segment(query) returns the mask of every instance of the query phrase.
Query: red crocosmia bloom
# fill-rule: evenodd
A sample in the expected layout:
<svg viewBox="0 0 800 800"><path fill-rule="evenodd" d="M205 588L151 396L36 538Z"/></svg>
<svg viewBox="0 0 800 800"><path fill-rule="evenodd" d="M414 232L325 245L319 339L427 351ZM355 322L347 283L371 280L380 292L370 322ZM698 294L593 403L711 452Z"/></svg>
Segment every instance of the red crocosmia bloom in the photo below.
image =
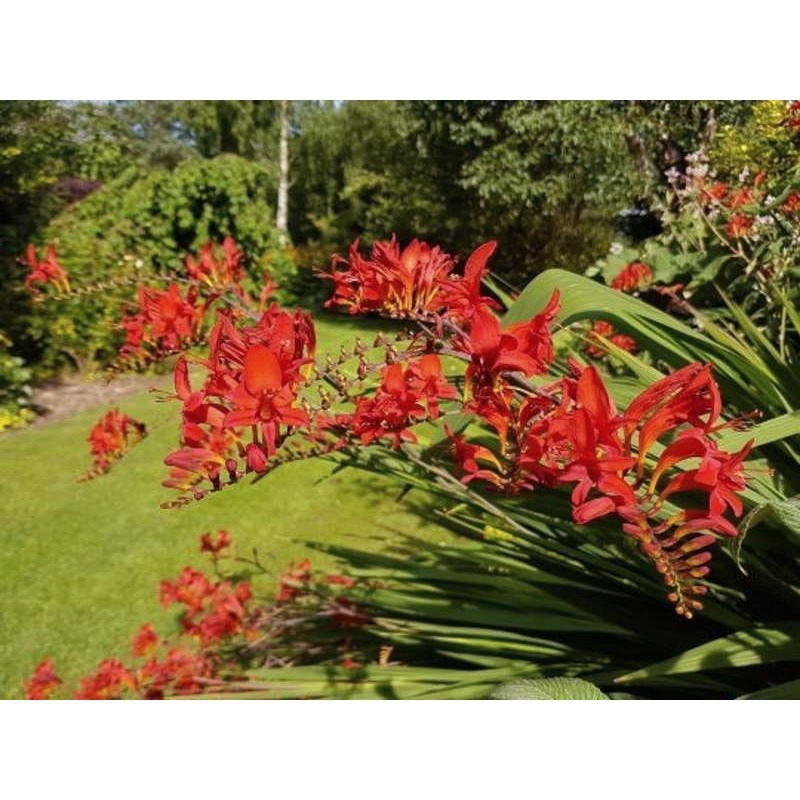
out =
<svg viewBox="0 0 800 800"><path fill-rule="evenodd" d="M310 421L305 411L294 406L296 394L291 384L284 382L291 379L283 374L279 360L269 348L261 345L253 345L246 354L241 382L225 396L233 408L225 415L224 427L260 426L267 456L273 456L275 449L280 425L293 427L307 426Z"/></svg>
<svg viewBox="0 0 800 800"><path fill-rule="evenodd" d="M788 127L793 131L800 131L800 101L792 101L787 108L785 118L784 120L787 127Z"/></svg>
<svg viewBox="0 0 800 800"><path fill-rule="evenodd" d="M211 533L206 533L201 536L200 543L200 551L210 553L213 557L217 557L221 551L230 547L232 540L229 532L225 530L221 530L217 532L216 539L212 539Z"/></svg>
<svg viewBox="0 0 800 800"><path fill-rule="evenodd" d="M158 637L151 623L144 623L132 639L132 649L135 656L146 656L158 646Z"/></svg>
<svg viewBox="0 0 800 800"><path fill-rule="evenodd" d="M638 432L637 446L640 467L654 443L665 434L683 424L709 431L721 414L721 399L718 388L711 375L711 366L694 363L686 366L652 385L631 402L624 416L624 427L626 439L630 442L634 434Z"/></svg>
<svg viewBox="0 0 800 800"><path fill-rule="evenodd" d="M660 494L661 498L665 499L678 492L689 491L707 492L709 499L709 516L720 517L729 509L738 517L743 513L743 505L737 494L746 488L746 483L743 463L753 444L752 439L737 453L733 455L719 450L713 441L709 440L701 430L691 429L666 448L662 454L654 475L654 481L663 471L666 464L693 457L701 457L698 467L680 473L672 478ZM737 535L734 528L733 533L728 535Z"/></svg>
<svg viewBox="0 0 800 800"><path fill-rule="evenodd" d="M75 699L94 700L120 699L126 690L136 692L136 685L134 677L119 660L111 659L102 661L94 675L82 679L79 690L75 695Z"/></svg>
<svg viewBox="0 0 800 800"><path fill-rule="evenodd" d="M338 415L337 424L346 426L352 434L360 438L365 445L382 438L390 438L395 448L403 441L414 442L417 436L408 428L426 418L436 418L439 413L438 399L451 399L457 396L457 392L443 377L438 356L430 354L410 363L406 369L398 362L383 368L381 383L372 397L358 397L353 415ZM421 405L424 399L428 407Z"/></svg>
<svg viewBox="0 0 800 800"><path fill-rule="evenodd" d="M123 413L118 409L113 409L104 414L100 419L91 429L87 438L90 446L90 451L93 461L93 469L84 477L89 478L109 471L114 461L118 460L124 453L128 449L138 442L146 433L146 425Z"/></svg>
<svg viewBox="0 0 800 800"><path fill-rule="evenodd" d="M252 594L248 583L240 583L233 589L228 583L221 583L216 586L215 591L208 603L208 611L202 617L191 617L184 620L184 628L191 633L199 636L202 646L206 647L238 634L243 630L247 610L246 605Z"/></svg>
<svg viewBox="0 0 800 800"><path fill-rule="evenodd" d="M624 445L618 434L621 420L595 367L587 367L582 370L575 386L576 407L568 426L562 428L562 433L569 435L571 442L569 462L558 477L559 481L573 483L572 500L575 520L582 523L615 510L616 506L635 503L634 491L621 477L622 472L636 465L636 459L625 452ZM606 499L601 503L588 499L591 491L597 489Z"/></svg>
<svg viewBox="0 0 800 800"><path fill-rule="evenodd" d="M726 233L729 238L741 238L748 235L752 227L754 222L753 218L740 213L735 213L730 218L726 226Z"/></svg>
<svg viewBox="0 0 800 800"><path fill-rule="evenodd" d="M121 328L125 331L126 339L120 351L120 357L140 357L145 346L155 355L163 355L176 352L197 339L208 306L197 306L197 290L190 286L184 298L177 284L173 283L165 290L143 287L138 290L136 310L122 321Z"/></svg>
<svg viewBox="0 0 800 800"><path fill-rule="evenodd" d="M29 700L46 700L51 698L58 688L63 682L54 669L52 659L45 659L35 669L32 676L25 684L25 697Z"/></svg>
<svg viewBox="0 0 800 800"><path fill-rule="evenodd" d="M166 693L181 695L200 693L203 686L202 679L214 678L216 674L213 662L204 655L191 652L181 648L172 648L161 662L153 658L138 671L137 676L141 692L146 699L162 699Z"/></svg>
<svg viewBox="0 0 800 800"><path fill-rule="evenodd" d="M307 592L311 576L312 567L310 559L305 559L296 565L290 564L286 571L280 576L278 587L275 596L276 602L281 603L288 602L297 598L303 595Z"/></svg>
<svg viewBox="0 0 800 800"><path fill-rule="evenodd" d="M465 266L463 277L453 276L444 281L441 288L440 301L444 308L443 313L449 318L457 322L468 322L478 309L499 309L501 305L491 298L481 296L481 286L483 278L488 274L487 262L496 249L497 243L492 240L479 246L469 257Z"/></svg>
<svg viewBox="0 0 800 800"><path fill-rule="evenodd" d="M446 426L446 432L452 444L456 463L465 474L461 479L465 484L475 480L484 480L501 489L508 485L503 475L503 465L494 453L484 446L468 443L462 435L454 433Z"/></svg>
<svg viewBox="0 0 800 800"><path fill-rule="evenodd" d="M638 344L632 337L622 334L615 333L615 329L612 324L604 320L597 320L593 324L591 329L587 337L588 340L585 347L585 352L590 356L594 358L601 359L607 355L606 351L601 344L594 344L593 341L598 341L599 337L607 339L619 348L628 352L636 352L638 349Z"/></svg>
<svg viewBox="0 0 800 800"><path fill-rule="evenodd" d="M165 580L161 582L160 591L160 601L165 608L175 603L184 605L189 613L193 614L202 611L205 601L215 592L215 587L204 574L186 565L175 582Z"/></svg>
<svg viewBox="0 0 800 800"><path fill-rule="evenodd" d="M647 265L641 262L632 262L623 268L614 278L611 282L611 288L627 293L631 293L646 288L653 280L654 275L652 269Z"/></svg>
<svg viewBox="0 0 800 800"><path fill-rule="evenodd" d="M373 312L396 317L408 317L435 313L441 305L439 297L444 282L449 276L454 266L453 258L439 249L415 239L402 251L395 237L387 242L375 241L368 260L360 255L358 239L351 245L347 260L338 255L333 259L330 272L320 274L334 283L333 297L325 304L329 307L337 306L347 309L350 315Z"/></svg>
<svg viewBox="0 0 800 800"><path fill-rule="evenodd" d="M218 259L215 255L215 247L213 242L209 242L201 247L197 260L191 255L187 256L185 263L189 278L212 290L223 290L234 286L241 293L239 285L244 275L243 263L245 256L231 237L226 237L222 244L222 257Z"/></svg>
<svg viewBox="0 0 800 800"><path fill-rule="evenodd" d="M716 182L702 188L700 192L700 199L705 202L720 202L726 197L729 190L727 184L720 182Z"/></svg>
<svg viewBox="0 0 800 800"><path fill-rule="evenodd" d="M724 205L731 210L737 210L742 208L755 202L760 193L755 192L749 187L745 186L731 192L725 201Z"/></svg>
<svg viewBox="0 0 800 800"><path fill-rule="evenodd" d="M425 400L427 405L429 418L436 419L439 415L438 399L455 399L458 395L457 390L447 382L443 375L441 362L438 356L434 354L426 354L417 361L409 363L405 376L405 380L410 392Z"/></svg>
<svg viewBox="0 0 800 800"><path fill-rule="evenodd" d="M544 310L528 321L512 325L504 332L497 317L487 310L479 309L473 316L470 331L463 343L464 349L471 357L466 379L474 381L479 375L481 383L484 377L491 381L502 372L519 372L526 376L531 376L545 373L552 362L553 352L550 328L559 307L559 295L555 290Z"/></svg>
<svg viewBox="0 0 800 800"><path fill-rule="evenodd" d="M800 211L800 192L791 192L786 198L784 202L781 206L782 210L787 214L794 214Z"/></svg>
<svg viewBox="0 0 800 800"><path fill-rule="evenodd" d="M26 249L25 258L21 261L29 268L29 273L26 277L24 283L25 289L35 295L42 294L36 286L52 284L59 293L68 293L70 289L67 271L58 263L54 245L48 245L44 259L39 262L34 246L30 243Z"/></svg>

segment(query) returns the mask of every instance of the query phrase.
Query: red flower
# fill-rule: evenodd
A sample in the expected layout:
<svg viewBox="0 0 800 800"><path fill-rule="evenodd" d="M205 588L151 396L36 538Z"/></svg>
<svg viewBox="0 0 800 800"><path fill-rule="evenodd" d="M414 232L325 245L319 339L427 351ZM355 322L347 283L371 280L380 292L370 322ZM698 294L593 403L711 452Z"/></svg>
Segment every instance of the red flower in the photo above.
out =
<svg viewBox="0 0 800 800"><path fill-rule="evenodd" d="M784 121L787 127L788 127L793 131L800 131L800 101L792 101L787 108Z"/></svg>
<svg viewBox="0 0 800 800"><path fill-rule="evenodd" d="M628 352L636 352L638 349L638 344L632 337L622 334L617 334L613 325L605 320L597 320L593 324L591 329L587 337L587 342L585 346L585 350L588 355L594 358L600 359L604 358L607 354L606 350L599 341L599 337L607 339L620 348ZM595 345L593 341L599 342Z"/></svg>
<svg viewBox="0 0 800 800"><path fill-rule="evenodd" d="M125 331L126 339L120 351L122 357L141 357L146 345L147 350L158 356L179 351L197 339L207 306L197 306L197 293L195 287L189 287L185 298L177 284L173 283L165 290L143 287L138 290L136 310L122 321L121 326Z"/></svg>
<svg viewBox="0 0 800 800"><path fill-rule="evenodd" d="M726 233L729 238L741 238L748 234L754 223L754 219L740 213L735 213L730 218L726 227Z"/></svg>
<svg viewBox="0 0 800 800"><path fill-rule="evenodd" d="M161 582L160 591L161 604L166 608L175 603L184 605L190 614L198 613L202 610L206 600L214 594L215 587L204 574L186 565L176 581L172 582L165 580Z"/></svg>
<svg viewBox="0 0 800 800"><path fill-rule="evenodd" d="M105 659L99 666L96 672L92 675L82 679L79 689L75 695L75 699L94 700L120 699L126 690L133 692L137 690L134 676L130 673L120 661L113 659Z"/></svg>
<svg viewBox="0 0 800 800"><path fill-rule="evenodd" d="M140 691L146 699L162 699L167 693L181 695L198 693L203 687L202 679L215 677L216 671L211 660L204 655L190 652L181 648L172 648L161 662L154 658L141 667L137 674Z"/></svg>
<svg viewBox="0 0 800 800"><path fill-rule="evenodd" d="M68 293L70 289L68 275L64 269L58 262L54 245L48 245L44 260L39 262L34 245L29 244L26 249L25 257L22 261L29 269L29 273L25 279L24 284L26 289L35 295L41 294L36 285L43 285L52 284L59 293Z"/></svg>
<svg viewBox="0 0 800 800"><path fill-rule="evenodd" d="M105 414L91 429L87 439L90 446L90 452L93 459L93 468L84 478L90 478L109 471L114 461L118 460L126 451L146 435L146 425L123 413L118 409L112 409Z"/></svg>
<svg viewBox="0 0 800 800"><path fill-rule="evenodd" d="M631 293L646 288L653 280L654 275L652 269L646 264L639 262L632 262L623 268L615 277L611 282L611 288L627 293Z"/></svg>
<svg viewBox="0 0 800 800"><path fill-rule="evenodd" d="M486 263L496 247L496 242L487 242L476 249L468 259L463 276L454 275L455 262L451 256L434 247L415 239L402 252L394 236L389 242L374 242L369 259L360 255L358 239L351 245L348 260L336 255L333 260L331 271L320 275L334 282L333 296L325 305L346 308L350 314L379 313L387 316L409 318L427 318L438 315L445 315L458 322L467 321L478 308L499 307L493 299L480 296L481 282L487 272Z"/></svg>
<svg viewBox="0 0 800 800"><path fill-rule="evenodd" d="M211 533L206 533L201 536L200 552L209 552L215 559L221 551L227 548L231 545L231 537L228 531L224 530L217 531L216 540L212 540Z"/></svg>
<svg viewBox="0 0 800 800"><path fill-rule="evenodd" d="M465 267L463 277L452 275L442 283L439 299L447 316L457 322L469 321L477 310L482 309L500 308L499 304L494 300L481 295L481 284L488 271L486 264L488 260L494 252L498 243L494 241L489 241L479 246L468 258Z"/></svg>
<svg viewBox="0 0 800 800"><path fill-rule="evenodd" d="M134 636L132 640L132 649L135 656L145 656L158 646L158 637L151 623L144 623Z"/></svg>
<svg viewBox="0 0 800 800"><path fill-rule="evenodd" d="M781 207L784 212L788 214L793 214L800 211L800 192L791 192L787 197Z"/></svg>
<svg viewBox="0 0 800 800"><path fill-rule="evenodd" d="M238 288L244 275L243 264L245 256L231 237L225 237L222 246L222 257L218 260L215 256L214 242L209 242L202 246L197 261L190 255L186 257L185 263L189 278L196 281L212 290L223 290L230 287Z"/></svg>
<svg viewBox="0 0 800 800"><path fill-rule="evenodd" d="M727 196L728 190L728 186L724 183L720 182L716 182L701 189L700 194L701 201L710 202L720 202Z"/></svg>
<svg viewBox="0 0 800 800"><path fill-rule="evenodd" d="M382 438L390 438L395 448L403 441L416 441L416 437L408 428L426 418L436 418L439 413L438 399L452 399L458 395L442 376L440 359L436 355L430 354L408 364L406 369L398 362L382 369L382 381L372 397L358 397L354 414L337 416L336 423L344 426L365 445ZM428 409L421 404L424 399Z"/></svg>
<svg viewBox="0 0 800 800"><path fill-rule="evenodd" d="M443 282L450 274L454 265L452 257L439 249L415 239L401 252L396 237L387 242L374 242L369 260L360 255L358 239L351 245L348 260L336 255L332 262L331 271L320 276L334 281L334 295L325 305L347 308L350 314L377 312L390 316L405 317L437 312L439 303L438 296ZM338 269L341 264L345 269Z"/></svg>
<svg viewBox="0 0 800 800"><path fill-rule="evenodd" d="M56 673L51 659L45 659L35 669L32 676L25 684L25 697L29 700L49 700L63 682Z"/></svg>

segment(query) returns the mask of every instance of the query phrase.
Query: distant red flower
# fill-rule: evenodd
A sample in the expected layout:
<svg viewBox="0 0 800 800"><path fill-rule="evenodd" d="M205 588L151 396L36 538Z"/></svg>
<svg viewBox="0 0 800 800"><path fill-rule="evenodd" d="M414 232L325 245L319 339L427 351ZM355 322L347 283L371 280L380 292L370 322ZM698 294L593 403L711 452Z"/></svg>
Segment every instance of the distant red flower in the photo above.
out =
<svg viewBox="0 0 800 800"><path fill-rule="evenodd" d="M232 237L226 237L222 244L222 258L216 258L214 242L209 242L202 246L196 259L191 255L186 257L185 264L189 278L212 290L222 290L232 287L238 287L244 276L243 264L245 256Z"/></svg>
<svg viewBox="0 0 800 800"><path fill-rule="evenodd" d="M94 674L83 679L78 690L75 695L75 699L94 700L120 699L126 691L135 692L136 688L135 678L125 667L121 662L115 659L103 660Z"/></svg>
<svg viewBox="0 0 800 800"><path fill-rule="evenodd" d="M175 603L184 605L190 614L197 613L202 610L207 599L214 594L215 587L203 573L186 565L175 582L166 580L161 582L160 593L161 604L166 608Z"/></svg>
<svg viewBox="0 0 800 800"><path fill-rule="evenodd" d="M88 478L108 472L114 462L120 458L126 451L146 435L146 425L115 408L107 412L91 429L87 438L90 446L90 453L93 459L93 469L83 477Z"/></svg>
<svg viewBox="0 0 800 800"><path fill-rule="evenodd" d="M29 268L29 273L25 279L24 284L26 289L35 295L42 294L36 286L52 284L59 293L68 293L70 289L68 275L66 271L57 261L55 245L48 245L44 259L39 262L34 246L30 243L26 249L25 258L21 261Z"/></svg>
<svg viewBox="0 0 800 800"><path fill-rule="evenodd" d="M138 670L137 675L140 693L145 699L162 699L167 693L179 695L195 694L203 688L202 679L215 677L216 673L212 660L200 653L195 653L180 647L171 649L162 661L151 659Z"/></svg>
<svg viewBox="0 0 800 800"><path fill-rule="evenodd" d="M793 131L800 131L800 101L792 101L787 108L784 120L785 124Z"/></svg>
<svg viewBox="0 0 800 800"><path fill-rule="evenodd" d="M740 238L748 235L754 223L753 218L740 213L735 213L730 217L726 226L726 233L729 238Z"/></svg>
<svg viewBox="0 0 800 800"><path fill-rule="evenodd" d="M166 290L142 287L138 291L135 310L121 321L121 327L127 336L120 352L121 357L135 357L149 351L156 355L162 355L177 352L197 339L207 306L199 305L196 287L189 287L185 297L177 284L171 283Z"/></svg>
<svg viewBox="0 0 800 800"><path fill-rule="evenodd" d="M607 355L606 350L599 342L597 337L602 337L609 340L618 347L628 352L636 352L638 349L638 344L632 337L622 334L616 333L613 325L605 320L597 320L593 324L591 329L587 337L588 340L585 347L586 353L594 358L602 359Z"/></svg>
<svg viewBox="0 0 800 800"><path fill-rule="evenodd" d="M132 650L135 656L145 656L157 647L158 643L158 637L151 623L144 623L133 637L132 642Z"/></svg>
<svg viewBox="0 0 800 800"><path fill-rule="evenodd" d="M54 669L52 660L48 658L44 660L37 666L32 675L25 685L25 698L31 700L49 700L63 682Z"/></svg>
<svg viewBox="0 0 800 800"><path fill-rule="evenodd" d="M706 202L720 202L728 195L729 187L724 183L720 182L716 182L703 187L700 191L700 199Z"/></svg>
<svg viewBox="0 0 800 800"><path fill-rule="evenodd" d="M784 212L788 214L793 214L800 211L800 192L791 192L787 197L781 207Z"/></svg>
<svg viewBox="0 0 800 800"><path fill-rule="evenodd" d="M231 545L231 537L228 531L224 530L217 531L216 539L212 539L211 533L206 533L201 536L200 545L200 551L210 553L215 559L221 551L227 548Z"/></svg>
<svg viewBox="0 0 800 800"><path fill-rule="evenodd" d="M641 262L631 262L622 269L614 278L611 282L611 287L619 291L630 293L646 288L653 280L654 275L652 269L647 265Z"/></svg>

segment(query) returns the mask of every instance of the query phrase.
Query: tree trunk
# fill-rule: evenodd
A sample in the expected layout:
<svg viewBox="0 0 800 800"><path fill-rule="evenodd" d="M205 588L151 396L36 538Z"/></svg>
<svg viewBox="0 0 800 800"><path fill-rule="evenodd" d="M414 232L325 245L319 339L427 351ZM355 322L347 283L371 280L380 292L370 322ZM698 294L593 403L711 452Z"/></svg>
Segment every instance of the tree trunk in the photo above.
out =
<svg viewBox="0 0 800 800"><path fill-rule="evenodd" d="M289 179L289 156L288 149L289 127L289 101L283 99L280 103L279 167L276 224L278 232L279 242L283 247L289 243L288 231L288 201Z"/></svg>

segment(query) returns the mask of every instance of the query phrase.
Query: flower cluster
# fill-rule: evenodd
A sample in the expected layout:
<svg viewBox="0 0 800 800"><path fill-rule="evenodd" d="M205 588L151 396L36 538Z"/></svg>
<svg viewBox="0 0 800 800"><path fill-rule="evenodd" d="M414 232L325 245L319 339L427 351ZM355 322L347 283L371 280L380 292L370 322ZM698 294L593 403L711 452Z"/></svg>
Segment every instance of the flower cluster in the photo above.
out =
<svg viewBox="0 0 800 800"><path fill-rule="evenodd" d="M274 604L258 605L253 601L250 584L237 573L229 578L215 579L191 567L185 567L176 579L161 581L160 598L165 608L176 604L183 608L178 636L161 638L150 622L142 624L131 639L131 660L108 658L101 661L93 673L81 679L72 697L91 700L133 698L161 699L167 696L196 694L223 685L229 677L240 680L243 667L269 664L274 647L293 654L308 646L298 639L321 625L330 639L331 658L338 660L352 653L351 639L355 629L368 623L370 619L345 592L355 587L355 580L343 575L313 575L310 561L306 559L296 567L292 565L280 576ZM52 699L62 690L63 682L55 671L52 660L47 658L38 665L24 687L27 699ZM223 551L231 545L231 537L225 530L215 535L205 534L200 538L200 551L210 555L216 571ZM314 647L316 654L320 649L318 642ZM284 663L282 654L277 663Z"/></svg>
<svg viewBox="0 0 800 800"><path fill-rule="evenodd" d="M593 324L587 338L585 350L588 355L594 358L601 359L606 356L606 350L601 343L602 339L609 340L620 349L630 352L636 352L638 346L635 340L628 335L617 333L613 325L605 320L597 320ZM612 279L610 287L625 293L633 293L645 290L652 284L654 276L651 267L641 262L630 262Z"/></svg>
<svg viewBox="0 0 800 800"><path fill-rule="evenodd" d="M30 270L24 281L25 289L35 295L41 295L41 290L37 287L48 285L54 286L58 294L67 294L70 290L68 275L65 269L58 263L55 246L51 244L47 246L44 259L39 261L34 245L29 244L26 249L25 256L21 261Z"/></svg>
<svg viewBox="0 0 800 800"><path fill-rule="evenodd" d="M315 352L315 331L309 314L283 310L273 303L252 326L237 327L231 314L221 311L209 338L210 357L196 363L206 372L202 388L193 392L189 377L189 362L184 358L179 359L175 372L175 396L183 405L181 447L166 458L165 463L173 469L166 486L185 490L204 478L219 489L223 469L234 482L241 472L263 472L267 461L292 429L309 424L309 417L298 401L298 392Z"/></svg>
<svg viewBox="0 0 800 800"><path fill-rule="evenodd" d="M199 295L196 287L190 286L184 295L177 283L172 283L165 289L139 287L135 309L122 320L121 327L125 333L125 340L120 351L120 359L127 360L158 357L177 352L197 341L207 306L199 303Z"/></svg>
<svg viewBox="0 0 800 800"><path fill-rule="evenodd" d="M454 435L453 447L465 481L482 480L501 491L515 493L541 486L553 488L563 484L570 486L573 519L581 525L610 514L618 515L623 532L637 540L668 586L668 596L679 614L689 617L703 606L695 597L707 591L699 581L706 576L716 534L735 537L737 530L725 514L741 515L743 508L737 494L745 489L744 461L751 444L734 454L719 449L714 434L733 423L720 423L721 399L709 365L691 364L653 384L630 403L626 411L618 414L597 369L573 364L571 375L518 402L508 415L508 440L498 453ZM703 494L707 500L703 506L674 504L676 500L689 500Z"/></svg>
<svg viewBox="0 0 800 800"><path fill-rule="evenodd" d="M87 438L93 462L92 468L84 475L84 479L89 479L107 473L115 461L122 457L128 450L146 435L146 425L115 408L105 413L91 429Z"/></svg>
<svg viewBox="0 0 800 800"><path fill-rule="evenodd" d="M486 262L496 247L494 242L486 243L475 251L467 262L463 276L454 274L455 260L439 248L415 239L402 250L395 237L387 242L375 241L369 258L362 257L358 240L351 245L347 259L335 255L329 272L320 274L334 283L333 295L325 306L344 308L351 314L377 313L391 317L414 318L441 313L446 310L453 318L464 317L481 305L496 307L495 301L480 296L481 281L487 272Z"/></svg>
<svg viewBox="0 0 800 800"><path fill-rule="evenodd" d="M234 239L226 236L221 246L221 257L216 256L214 243L210 241L202 246L196 259L191 255L186 256L185 265L189 279L208 291L221 292L231 288L238 294L242 293L241 283L244 276L244 253L239 248Z"/></svg>

